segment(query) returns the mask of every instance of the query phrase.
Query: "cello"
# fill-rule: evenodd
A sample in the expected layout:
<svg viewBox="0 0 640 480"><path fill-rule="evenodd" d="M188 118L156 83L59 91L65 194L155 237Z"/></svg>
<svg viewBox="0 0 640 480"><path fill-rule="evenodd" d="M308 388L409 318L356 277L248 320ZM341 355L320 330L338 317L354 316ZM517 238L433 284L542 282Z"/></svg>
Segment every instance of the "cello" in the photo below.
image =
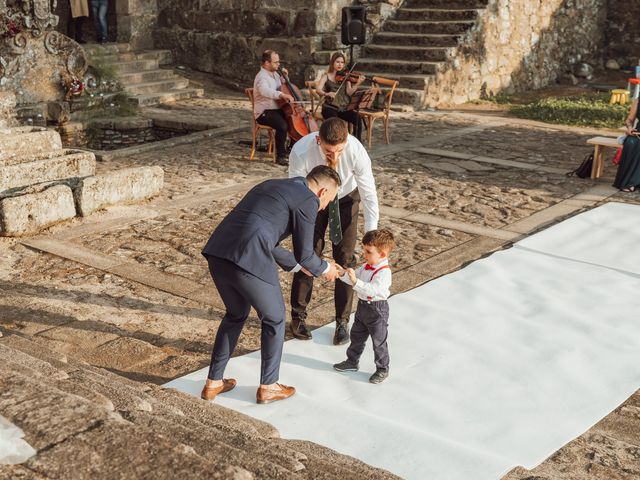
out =
<svg viewBox="0 0 640 480"><path fill-rule="evenodd" d="M285 75L280 65L277 70L284 80L281 89L283 93L293 96L294 102L289 103L284 100L276 100L278 105L282 110L288 123L288 133L289 137L296 141L308 134L319 130L318 125L310 113L305 110L301 93L299 89L291 83L287 75Z"/></svg>

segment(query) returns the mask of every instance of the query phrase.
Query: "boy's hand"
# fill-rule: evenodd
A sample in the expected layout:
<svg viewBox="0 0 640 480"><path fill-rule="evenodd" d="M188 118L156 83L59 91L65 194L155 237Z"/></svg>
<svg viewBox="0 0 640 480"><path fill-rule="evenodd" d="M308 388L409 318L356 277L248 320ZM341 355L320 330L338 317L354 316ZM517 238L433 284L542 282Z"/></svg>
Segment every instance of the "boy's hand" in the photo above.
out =
<svg viewBox="0 0 640 480"><path fill-rule="evenodd" d="M336 269L338 272L338 274L341 278L345 273L345 269L340 265L336 263Z"/></svg>
<svg viewBox="0 0 640 480"><path fill-rule="evenodd" d="M347 272L351 281L352 285L355 285L357 282L357 278L355 274L355 272L353 268L349 268L345 270L347 271Z"/></svg>

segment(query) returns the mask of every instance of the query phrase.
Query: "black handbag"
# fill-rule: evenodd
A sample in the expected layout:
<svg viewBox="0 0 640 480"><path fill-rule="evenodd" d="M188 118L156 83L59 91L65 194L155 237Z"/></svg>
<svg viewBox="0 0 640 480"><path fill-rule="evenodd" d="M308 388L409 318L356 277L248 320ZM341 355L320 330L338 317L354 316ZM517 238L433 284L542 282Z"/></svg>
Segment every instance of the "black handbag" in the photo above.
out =
<svg viewBox="0 0 640 480"><path fill-rule="evenodd" d="M576 176L580 178L590 178L594 159L593 153L589 153L583 160L579 166L575 169L566 173L568 177Z"/></svg>

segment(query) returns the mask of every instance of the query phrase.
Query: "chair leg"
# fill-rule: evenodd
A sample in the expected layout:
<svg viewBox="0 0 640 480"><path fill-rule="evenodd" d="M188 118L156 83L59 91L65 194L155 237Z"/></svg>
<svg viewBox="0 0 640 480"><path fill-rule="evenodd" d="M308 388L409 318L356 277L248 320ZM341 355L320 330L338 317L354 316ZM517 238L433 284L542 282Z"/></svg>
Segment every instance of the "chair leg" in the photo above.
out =
<svg viewBox="0 0 640 480"><path fill-rule="evenodd" d="M254 127L253 131L252 146L249 160L252 161L254 157L256 149L257 131Z"/></svg>
<svg viewBox="0 0 640 480"><path fill-rule="evenodd" d="M271 156L274 162L276 161L275 140L275 134L273 130L269 130L269 143L268 152Z"/></svg>
<svg viewBox="0 0 640 480"><path fill-rule="evenodd" d="M372 133L375 120L374 116L369 119L368 126L368 148L370 149L371 147Z"/></svg>
<svg viewBox="0 0 640 480"><path fill-rule="evenodd" d="M591 179L595 179L598 178L599 169L600 169L599 163L601 158L602 148L600 145L595 145L594 152L594 157L592 165L591 175Z"/></svg>
<svg viewBox="0 0 640 480"><path fill-rule="evenodd" d="M386 117L383 119L385 135L386 144L389 144L390 142L389 132L388 127L388 117Z"/></svg>

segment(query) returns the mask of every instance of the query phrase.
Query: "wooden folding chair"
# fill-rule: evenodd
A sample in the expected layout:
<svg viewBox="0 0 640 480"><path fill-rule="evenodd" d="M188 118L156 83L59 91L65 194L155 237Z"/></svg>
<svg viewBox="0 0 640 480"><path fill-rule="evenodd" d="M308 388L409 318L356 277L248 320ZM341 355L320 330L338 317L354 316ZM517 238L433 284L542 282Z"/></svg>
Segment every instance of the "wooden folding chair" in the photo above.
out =
<svg viewBox="0 0 640 480"><path fill-rule="evenodd" d="M275 132L273 128L268 126L259 124L254 117L254 103L253 88L246 88L245 93L251 102L252 128L252 146L249 161L253 160L256 150L256 143L261 131L266 131L269 139L268 148L268 152L274 161L276 160L275 141Z"/></svg>
<svg viewBox="0 0 640 480"><path fill-rule="evenodd" d="M389 124L389 114L391 107L394 92L400 81L375 76L372 80L374 88L378 88L379 94L384 94L384 101L382 110L371 110L373 109L360 110L358 113L364 122L367 129L367 134L368 148L371 148L371 143L373 126L376 120L382 119L384 128L385 140L388 145L390 143ZM381 90L382 86L386 90Z"/></svg>

